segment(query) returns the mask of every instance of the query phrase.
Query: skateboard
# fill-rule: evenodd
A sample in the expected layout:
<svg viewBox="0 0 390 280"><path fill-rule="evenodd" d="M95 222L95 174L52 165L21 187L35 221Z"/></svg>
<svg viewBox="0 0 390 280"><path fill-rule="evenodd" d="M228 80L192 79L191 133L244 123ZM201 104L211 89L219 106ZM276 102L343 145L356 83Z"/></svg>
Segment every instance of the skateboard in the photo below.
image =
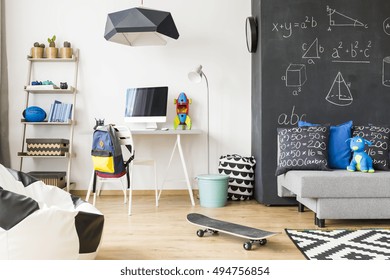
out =
<svg viewBox="0 0 390 280"><path fill-rule="evenodd" d="M211 234L215 234L221 232L246 239L250 240L243 244L244 250L251 250L253 244L265 245L267 242L267 238L279 233L275 232L266 231L242 225L236 224L230 222L214 219L201 214L195 213L191 213L187 215L187 221L192 224L206 228L197 230L197 237L203 237L206 232Z"/></svg>

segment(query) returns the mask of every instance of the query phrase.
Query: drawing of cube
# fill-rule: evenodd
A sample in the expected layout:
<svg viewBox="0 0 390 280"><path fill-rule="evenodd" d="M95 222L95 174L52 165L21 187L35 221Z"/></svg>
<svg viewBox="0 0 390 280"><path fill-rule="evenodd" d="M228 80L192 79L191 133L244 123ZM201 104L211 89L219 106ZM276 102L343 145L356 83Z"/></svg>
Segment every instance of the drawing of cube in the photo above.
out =
<svg viewBox="0 0 390 280"><path fill-rule="evenodd" d="M290 87L294 87L294 86L298 87L303 85L306 81L307 77L306 76L306 66L303 64L290 64L287 69L286 72L286 86Z"/></svg>

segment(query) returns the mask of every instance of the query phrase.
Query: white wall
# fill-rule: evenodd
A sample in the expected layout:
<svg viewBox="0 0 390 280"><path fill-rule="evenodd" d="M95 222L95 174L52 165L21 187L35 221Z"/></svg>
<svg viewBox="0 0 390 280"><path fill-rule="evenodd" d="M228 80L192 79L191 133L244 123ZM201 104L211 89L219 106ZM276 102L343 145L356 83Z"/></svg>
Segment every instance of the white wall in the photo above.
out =
<svg viewBox="0 0 390 280"><path fill-rule="evenodd" d="M107 13L139 6L142 1L120 0L83 1L73 0L6 0L6 24L9 73L10 125L9 139L11 144L12 168L18 169L20 160L16 155L21 148L22 133L21 116L25 103L25 95L23 88L26 82L28 64L26 58L32 45L36 41L47 43L47 38L56 33L58 46L62 46L63 41L69 40L74 48L80 49L80 57L76 117L78 122L74 134L74 150L77 155L72 164L72 180L77 182L77 189L87 189L92 167L90 156L91 137L95 118L105 118L106 123L123 124L124 106L124 96L126 88L140 86L169 85L169 110L167 126L171 127L175 112L173 101L182 90L193 100L190 110L193 127L207 131L206 83L194 84L188 80L187 73L198 64L202 64L210 84L210 150L211 172L216 173L219 155L231 153L250 155L250 115L250 55L246 49L245 36L245 18L251 14L250 0L164 0L144 0L144 7L171 12L181 37L164 46L152 47L131 47L108 42L103 37ZM174 140L174 136L155 137L151 136L137 136L136 143L138 157L156 157L159 169L158 180L162 180ZM183 136L184 152L188 159L187 166L191 178L207 172L206 132L201 136ZM66 170L66 166L62 160L41 160L25 159L24 171L51 169ZM58 84L69 77L58 75L59 66L37 71L34 78L42 80L49 79ZM135 189L149 189L151 182L148 170L139 169L135 176ZM63 128L32 128L28 134L42 138L42 134L62 138ZM182 171L177 154L174 165L167 177L172 178L177 174L182 177ZM34 105L45 104L47 111L52 100L40 96ZM184 183L166 184L166 188L184 188ZM43 129L35 135L36 129ZM43 72L46 76L38 76Z"/></svg>

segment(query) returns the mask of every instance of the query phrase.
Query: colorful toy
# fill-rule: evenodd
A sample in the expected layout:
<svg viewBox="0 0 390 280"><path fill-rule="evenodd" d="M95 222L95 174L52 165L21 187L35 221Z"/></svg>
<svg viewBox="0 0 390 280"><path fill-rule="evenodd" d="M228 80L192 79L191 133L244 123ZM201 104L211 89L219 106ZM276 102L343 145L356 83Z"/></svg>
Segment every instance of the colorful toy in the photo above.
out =
<svg viewBox="0 0 390 280"><path fill-rule="evenodd" d="M184 130L186 126L188 128L186 129L191 129L192 123L190 118L188 114L189 112L189 106L192 102L192 99L189 99L184 92L181 92L176 100L175 98L174 100L174 104L176 104L176 113L177 115L174 120L174 129L176 129L180 124Z"/></svg>
<svg viewBox="0 0 390 280"><path fill-rule="evenodd" d="M375 172L373 166L373 162L371 158L364 150L365 144L369 145L373 144L369 141L361 137L357 136L354 137L348 139L345 141L350 143L350 147L353 152L353 156L349 166L347 166L347 170L352 172L358 170L362 172L367 172L371 173Z"/></svg>

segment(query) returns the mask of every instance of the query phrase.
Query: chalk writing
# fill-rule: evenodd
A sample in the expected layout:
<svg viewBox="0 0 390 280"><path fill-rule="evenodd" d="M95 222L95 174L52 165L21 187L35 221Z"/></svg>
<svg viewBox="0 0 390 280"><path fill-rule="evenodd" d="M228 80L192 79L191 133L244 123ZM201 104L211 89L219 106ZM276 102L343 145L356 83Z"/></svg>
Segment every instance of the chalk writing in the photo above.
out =
<svg viewBox="0 0 390 280"><path fill-rule="evenodd" d="M342 75L341 72L338 72L328 93L325 99L329 102L335 105L340 106L346 106L350 105L353 101L353 98L350 89L349 85L347 84Z"/></svg>
<svg viewBox="0 0 390 280"><path fill-rule="evenodd" d="M310 64L314 64L314 59L320 59L320 53L323 53L325 50L323 46L319 45L318 38L316 38L310 45L306 43L303 43L302 45L302 49L304 52L302 56L303 59L308 59L308 63Z"/></svg>
<svg viewBox="0 0 390 280"><path fill-rule="evenodd" d="M387 87L390 87L390 56L388 56L384 58L382 64L382 84Z"/></svg>
<svg viewBox="0 0 390 280"><path fill-rule="evenodd" d="M361 27L368 28L368 25L363 23L360 21L345 14L339 12L335 9L331 9L328 5L327 7L327 11L329 19L329 26L328 31L331 31L331 27Z"/></svg>
<svg viewBox="0 0 390 280"><path fill-rule="evenodd" d="M286 167L293 166L297 168L305 166L310 166L327 165L327 152L328 130L329 128L325 126L313 126L309 127L299 127L280 129L278 130L279 142L279 167Z"/></svg>
<svg viewBox="0 0 390 280"><path fill-rule="evenodd" d="M369 126L354 126L353 136L357 136L362 137L370 141L372 145L370 145L365 149L369 156L371 156L373 160L374 166L376 165L387 166L388 162L388 158L389 138L390 128L386 126L378 126L373 125Z"/></svg>
<svg viewBox="0 0 390 280"><path fill-rule="evenodd" d="M383 23L383 30L385 34L390 35L390 17L388 18L386 18Z"/></svg>
<svg viewBox="0 0 390 280"><path fill-rule="evenodd" d="M298 115L295 111L295 106L293 106L291 112L292 113L281 113L278 117L278 124L281 125L297 125L299 121L303 120L305 118L306 114L302 114Z"/></svg>
<svg viewBox="0 0 390 280"><path fill-rule="evenodd" d="M290 63L286 70L286 71L285 75L280 78L285 82L286 87L293 87L297 88L292 91L293 96L294 95L298 95L298 93L302 91L302 87L305 83L307 79L306 70L306 66L303 64L294 64Z"/></svg>
<svg viewBox="0 0 390 280"><path fill-rule="evenodd" d="M273 26L271 31L274 32L281 32L283 37L284 38L288 38L292 36L295 29L304 30L310 28L316 28L318 24L314 17L306 16L305 17L302 21L292 22L273 22L272 25Z"/></svg>
<svg viewBox="0 0 390 280"><path fill-rule="evenodd" d="M344 43L344 41L339 41L337 45L333 48L332 53L332 62L345 63L370 63L370 51L372 47L372 41L368 41L364 44L357 40L350 43Z"/></svg>

